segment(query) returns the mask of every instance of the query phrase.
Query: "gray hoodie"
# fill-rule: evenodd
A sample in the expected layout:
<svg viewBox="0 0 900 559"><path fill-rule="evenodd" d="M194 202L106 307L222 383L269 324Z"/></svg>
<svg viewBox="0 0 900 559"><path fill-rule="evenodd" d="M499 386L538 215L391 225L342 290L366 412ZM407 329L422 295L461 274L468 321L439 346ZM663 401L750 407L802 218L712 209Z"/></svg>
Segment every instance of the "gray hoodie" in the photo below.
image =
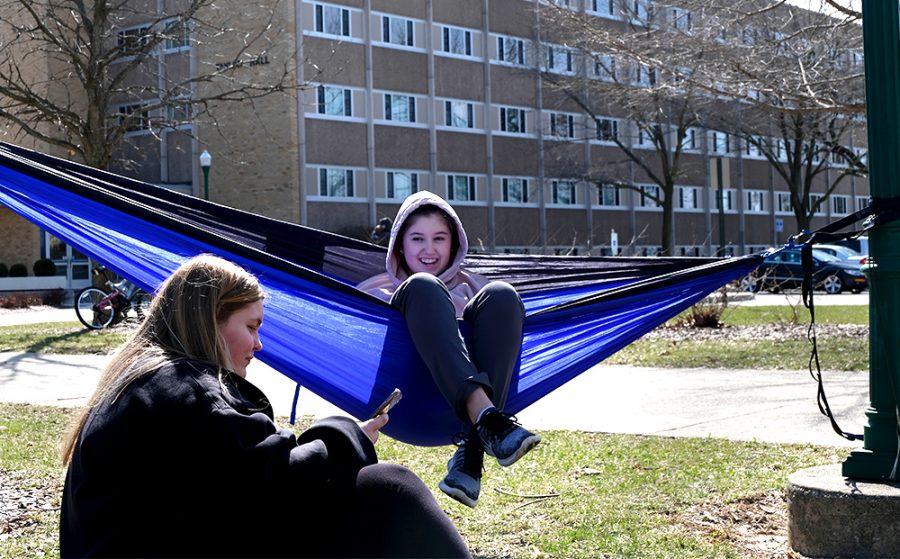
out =
<svg viewBox="0 0 900 559"><path fill-rule="evenodd" d="M400 208L392 226L386 259L386 273L379 274L360 283L357 287L386 301L390 301L394 292L407 278L407 274L400 264L403 257L396 249L402 245L402 239L396 239L403 223L414 210L425 205L435 205L450 215L455 223L459 244L456 254L451 256L451 264L438 277L449 289L458 317L462 316L463 310L468 302L489 281L484 277L464 270L460 266L465 258L468 248L468 242L462 223L453 208L444 200L433 193L426 191L420 191L406 198Z"/></svg>

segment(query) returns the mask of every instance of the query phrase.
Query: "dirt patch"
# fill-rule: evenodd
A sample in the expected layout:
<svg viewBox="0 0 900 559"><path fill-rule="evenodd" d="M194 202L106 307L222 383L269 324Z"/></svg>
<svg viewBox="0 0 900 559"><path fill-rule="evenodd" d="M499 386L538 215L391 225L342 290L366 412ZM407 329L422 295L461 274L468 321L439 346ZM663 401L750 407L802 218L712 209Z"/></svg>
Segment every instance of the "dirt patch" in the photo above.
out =
<svg viewBox="0 0 900 559"><path fill-rule="evenodd" d="M10 472L0 469L0 540L18 536L38 523L38 513L58 509L60 505L60 497L62 490L62 483L58 480L52 480L44 482L29 478L23 473Z"/></svg>
<svg viewBox="0 0 900 559"><path fill-rule="evenodd" d="M726 504L703 504L695 505L676 515L675 521L690 533L699 538L711 541L726 541L737 550L741 557L749 559L803 559L807 557L788 548L788 515L786 499L782 491L776 491Z"/></svg>
<svg viewBox="0 0 900 559"><path fill-rule="evenodd" d="M767 324L752 326L725 326L718 328L697 328L681 326L669 326L657 328L645 335L645 339L672 341L692 340L701 341L762 340L784 341L789 340L806 340L808 333L808 325L798 324ZM869 337L869 325L817 324L815 329L816 339L824 339L840 337Z"/></svg>

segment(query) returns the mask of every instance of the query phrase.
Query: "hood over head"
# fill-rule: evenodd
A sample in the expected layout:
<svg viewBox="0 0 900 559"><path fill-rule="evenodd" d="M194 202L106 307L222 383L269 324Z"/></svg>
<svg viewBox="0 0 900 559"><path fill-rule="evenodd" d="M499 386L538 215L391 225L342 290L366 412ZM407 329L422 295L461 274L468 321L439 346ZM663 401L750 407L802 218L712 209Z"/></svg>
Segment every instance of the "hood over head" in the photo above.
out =
<svg viewBox="0 0 900 559"><path fill-rule="evenodd" d="M446 284L450 284L459 271L460 266L468 251L468 241L460 219L449 203L432 192L420 191L406 198L399 209L392 226L386 259L386 271L396 286L403 282L409 276L401 264L402 255L397 251L402 245L402 240L398 239L400 230L410 214L420 207L430 205L435 206L447 213L455 224L458 243L457 253L451 256L449 266L437 277Z"/></svg>

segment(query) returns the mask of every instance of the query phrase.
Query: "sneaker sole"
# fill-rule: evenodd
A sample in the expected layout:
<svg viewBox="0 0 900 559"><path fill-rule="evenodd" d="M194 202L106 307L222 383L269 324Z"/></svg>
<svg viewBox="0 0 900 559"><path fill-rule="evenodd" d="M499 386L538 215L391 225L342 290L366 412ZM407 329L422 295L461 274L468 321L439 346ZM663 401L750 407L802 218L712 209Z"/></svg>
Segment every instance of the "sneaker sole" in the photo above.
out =
<svg viewBox="0 0 900 559"><path fill-rule="evenodd" d="M477 499L475 500L471 499L465 492L459 489L451 487L442 480L439 484L439 488L450 497L459 502L475 510L477 503Z"/></svg>
<svg viewBox="0 0 900 559"><path fill-rule="evenodd" d="M526 438L516 451L515 453L503 459L496 459L501 466L506 467L510 466L516 462L540 443L542 439L537 435L533 435L533 436Z"/></svg>

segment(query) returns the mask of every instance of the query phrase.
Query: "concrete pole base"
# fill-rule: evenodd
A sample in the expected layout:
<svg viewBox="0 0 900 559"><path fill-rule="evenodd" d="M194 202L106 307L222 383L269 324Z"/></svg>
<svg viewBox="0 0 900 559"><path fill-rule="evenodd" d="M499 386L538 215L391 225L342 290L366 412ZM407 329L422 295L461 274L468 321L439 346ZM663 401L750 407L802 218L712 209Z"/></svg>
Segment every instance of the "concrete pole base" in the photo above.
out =
<svg viewBox="0 0 900 559"><path fill-rule="evenodd" d="M799 470L789 476L787 486L789 543L791 548L807 557L820 558L851 557L858 559L900 558L900 484L857 480L843 477L840 463Z"/></svg>

